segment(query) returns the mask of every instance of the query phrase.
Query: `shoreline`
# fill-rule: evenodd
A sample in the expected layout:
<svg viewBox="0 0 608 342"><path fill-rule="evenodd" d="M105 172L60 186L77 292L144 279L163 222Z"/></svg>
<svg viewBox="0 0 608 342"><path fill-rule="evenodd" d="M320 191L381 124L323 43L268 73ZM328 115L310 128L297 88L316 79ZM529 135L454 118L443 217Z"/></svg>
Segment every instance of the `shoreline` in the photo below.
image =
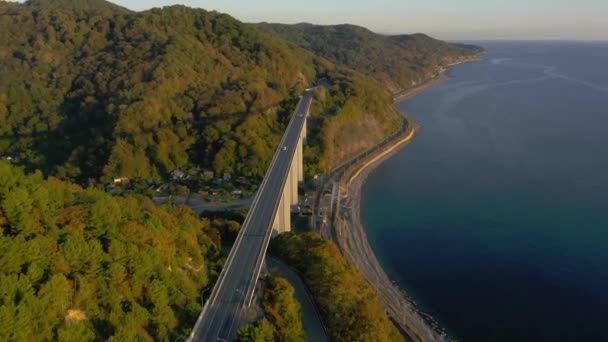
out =
<svg viewBox="0 0 608 342"><path fill-rule="evenodd" d="M348 167L338 179L339 189L345 189L345 193L339 191L336 213L331 225L332 232L328 235L338 246L350 264L358 268L363 274L368 282L374 287L379 298L396 326L401 329L407 339L414 341L444 341L448 339L445 331L433 317L418 310L414 301L406 292L398 287L389 277L380 263L369 243L366 229L362 222L360 208L362 187L369 175L386 160L410 143L421 127L402 113L403 119L407 125L406 131L394 137L393 141L374 153L370 154L363 160ZM462 64L481 60L481 55L473 57L461 60L442 68L438 75L429 79L413 88L396 93L393 98L395 104L406 101L450 78L447 74L451 67ZM340 198L344 198L344 202L340 204Z"/></svg>
<svg viewBox="0 0 608 342"><path fill-rule="evenodd" d="M444 72L439 75L429 79L413 88L403 91L396 93L393 98L395 104L409 100L414 97L442 82L451 78Z"/></svg>
<svg viewBox="0 0 608 342"><path fill-rule="evenodd" d="M482 54L480 54L475 56L467 58L445 65L445 67L441 68L438 75L434 76L411 88L399 91L393 94L393 98L395 103L406 101L436 85L438 83L449 79L451 78L447 74L451 67L457 66L463 64L480 61Z"/></svg>
<svg viewBox="0 0 608 342"><path fill-rule="evenodd" d="M375 290L381 302L394 322L410 341L444 341L445 337L437 323L431 320L430 324L422 316L429 317L419 312L412 298L395 284L385 271L371 246L367 237L367 231L361 220L360 212L361 194L362 187L367 177L386 160L409 144L421 127L410 121L411 129L402 137L382 151L361 165L355 167L354 174L347 179L340 179L340 187L346 191L339 196L344 198L333 223L333 238L349 263L361 271L366 279Z"/></svg>
<svg viewBox="0 0 608 342"><path fill-rule="evenodd" d="M396 285L387 274L377 258L369 243L367 236L367 231L360 218L361 191L367 177L386 160L408 145L422 128L411 119L402 114L408 127L406 131L396 136L393 142L356 164L349 167L338 180L341 190L338 197L343 198L342 202L338 201L335 217L331 225L332 232L328 235L338 246L349 263L361 271L366 279L376 291L378 297L396 326L401 330L407 340L416 341L446 341L446 333L433 318L419 311L413 299L403 290ZM406 101L448 79L447 69L440 74L415 87L394 96L395 103Z"/></svg>

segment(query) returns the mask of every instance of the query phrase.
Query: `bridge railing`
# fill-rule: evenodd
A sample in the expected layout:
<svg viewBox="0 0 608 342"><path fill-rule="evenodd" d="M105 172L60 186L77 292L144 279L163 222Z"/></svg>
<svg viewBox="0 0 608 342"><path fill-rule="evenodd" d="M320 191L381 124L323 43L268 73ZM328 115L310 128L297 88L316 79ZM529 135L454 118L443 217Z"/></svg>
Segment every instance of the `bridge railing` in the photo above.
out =
<svg viewBox="0 0 608 342"><path fill-rule="evenodd" d="M227 273L231 266L235 257L236 252L239 248L242 241L247 232L252 215L258 204L260 198L267 183L268 177L275 165L285 141L287 134L283 134L277 150L274 155L251 205L250 209L246 217L231 249L216 283L208 300L203 306L201 313L200 313L189 337L187 341L193 341L196 334L210 308L214 305ZM256 272L251 272L258 277L261 269L261 264L264 255L269 243L272 233L272 229L268 229L264 239L264 246L256 262ZM255 284L250 292L248 286L248 292L244 298L250 298L246 301L248 306L251 304L255 288ZM286 132L288 132L295 118L295 114L286 126ZM303 97L301 96L294 112L296 114L302 103ZM278 200L273 209L273 219L276 214L279 204ZM283 183L286 181L287 174L284 178ZM257 278L253 281L257 284ZM289 152L293 154L294 150ZM252 284L250 279L249 284Z"/></svg>
<svg viewBox="0 0 608 342"><path fill-rule="evenodd" d="M261 271L261 267L264 260L264 256L265 254L272 236L272 229L267 229L264 237L263 248L259 252L254 270L257 270L252 275L248 284L255 284L252 286L248 286L248 290L246 294L247 306L251 305L255 291L255 287ZM273 159L273 162L277 158L282 149L287 134L284 134L279 145L279 147ZM288 172L284 174L281 180L282 187L286 186L287 179L292 169L290 167ZM276 216L280 200L280 198L275 204L273 210L273 220ZM295 114L294 116L290 121L285 132L289 132L293 123L296 118ZM291 149L287 153L291 154L289 159L293 164L293 159L295 155L295 149ZM299 108L302 104L302 98L293 112L297 113ZM267 172L269 172L271 168L269 168Z"/></svg>

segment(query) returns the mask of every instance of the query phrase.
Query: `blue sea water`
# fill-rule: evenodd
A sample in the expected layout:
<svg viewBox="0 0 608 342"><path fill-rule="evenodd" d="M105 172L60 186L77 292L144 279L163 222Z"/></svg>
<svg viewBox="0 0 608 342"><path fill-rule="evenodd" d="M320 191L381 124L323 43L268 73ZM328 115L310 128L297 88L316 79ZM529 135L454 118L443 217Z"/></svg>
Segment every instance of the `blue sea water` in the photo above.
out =
<svg viewBox="0 0 608 342"><path fill-rule="evenodd" d="M421 309L436 318L452 337L464 341L608 341L608 43L522 42L486 42L480 44L488 50L482 61L453 67L450 79L397 107L423 127L411 144L372 173L364 186L362 196L362 216L372 247L389 275L414 298Z"/></svg>

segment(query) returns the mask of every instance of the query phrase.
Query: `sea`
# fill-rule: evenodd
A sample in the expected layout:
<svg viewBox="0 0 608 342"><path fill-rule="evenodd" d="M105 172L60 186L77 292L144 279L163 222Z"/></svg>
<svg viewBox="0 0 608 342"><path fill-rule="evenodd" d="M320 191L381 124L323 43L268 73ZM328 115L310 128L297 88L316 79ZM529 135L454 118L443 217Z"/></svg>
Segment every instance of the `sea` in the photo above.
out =
<svg viewBox="0 0 608 342"><path fill-rule="evenodd" d="M453 67L448 73L449 79L407 101L396 105L401 112L421 125L421 130L410 145L382 164L369 176L362 190L361 214L372 247L389 276L414 299L419 309L434 318L453 340L466 341L608 341L608 43L593 42L475 42L487 50L481 61Z"/></svg>

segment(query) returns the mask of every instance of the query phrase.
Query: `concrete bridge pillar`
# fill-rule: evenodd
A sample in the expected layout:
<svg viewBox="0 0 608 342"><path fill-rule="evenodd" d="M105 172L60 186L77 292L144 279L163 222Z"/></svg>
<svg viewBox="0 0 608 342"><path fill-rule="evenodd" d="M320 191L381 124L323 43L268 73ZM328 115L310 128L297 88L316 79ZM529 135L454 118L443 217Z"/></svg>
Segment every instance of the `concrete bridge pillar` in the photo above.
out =
<svg viewBox="0 0 608 342"><path fill-rule="evenodd" d="M298 183L304 180L303 163L303 146L306 135L306 119L304 123L300 138L298 142L290 165L290 169L288 174L286 183L284 187L276 214L272 225L273 231L273 235L276 235L285 232L291 231L291 207L297 205L299 201L298 194Z"/></svg>
<svg viewBox="0 0 608 342"><path fill-rule="evenodd" d="M298 158L297 153L294 154L294 159L291 164L290 171L288 176L288 180L289 184L287 185L291 187L290 195L291 193L290 201L290 205L293 206L298 204L298 173L297 173L299 165L302 162Z"/></svg>
<svg viewBox="0 0 608 342"><path fill-rule="evenodd" d="M290 204L291 188L288 186L286 186L281 197L275 218L273 224L273 235L276 235L286 231L290 231L291 224L290 209L291 205Z"/></svg>
<svg viewBox="0 0 608 342"><path fill-rule="evenodd" d="M291 231L291 196L292 190L288 183L286 184L283 195L283 202L282 213L283 219L282 224L280 228L280 233Z"/></svg>
<svg viewBox="0 0 608 342"><path fill-rule="evenodd" d="M298 182L303 182L304 180L304 174L303 167L304 163L303 162L303 136L301 136L297 145L296 158L298 162L297 167L297 178Z"/></svg>
<svg viewBox="0 0 608 342"><path fill-rule="evenodd" d="M275 236L279 234L280 232L280 220L281 214L280 216L282 206L282 202L283 200L281 197L281 200L280 200L277 212L273 221L272 228L272 235Z"/></svg>

